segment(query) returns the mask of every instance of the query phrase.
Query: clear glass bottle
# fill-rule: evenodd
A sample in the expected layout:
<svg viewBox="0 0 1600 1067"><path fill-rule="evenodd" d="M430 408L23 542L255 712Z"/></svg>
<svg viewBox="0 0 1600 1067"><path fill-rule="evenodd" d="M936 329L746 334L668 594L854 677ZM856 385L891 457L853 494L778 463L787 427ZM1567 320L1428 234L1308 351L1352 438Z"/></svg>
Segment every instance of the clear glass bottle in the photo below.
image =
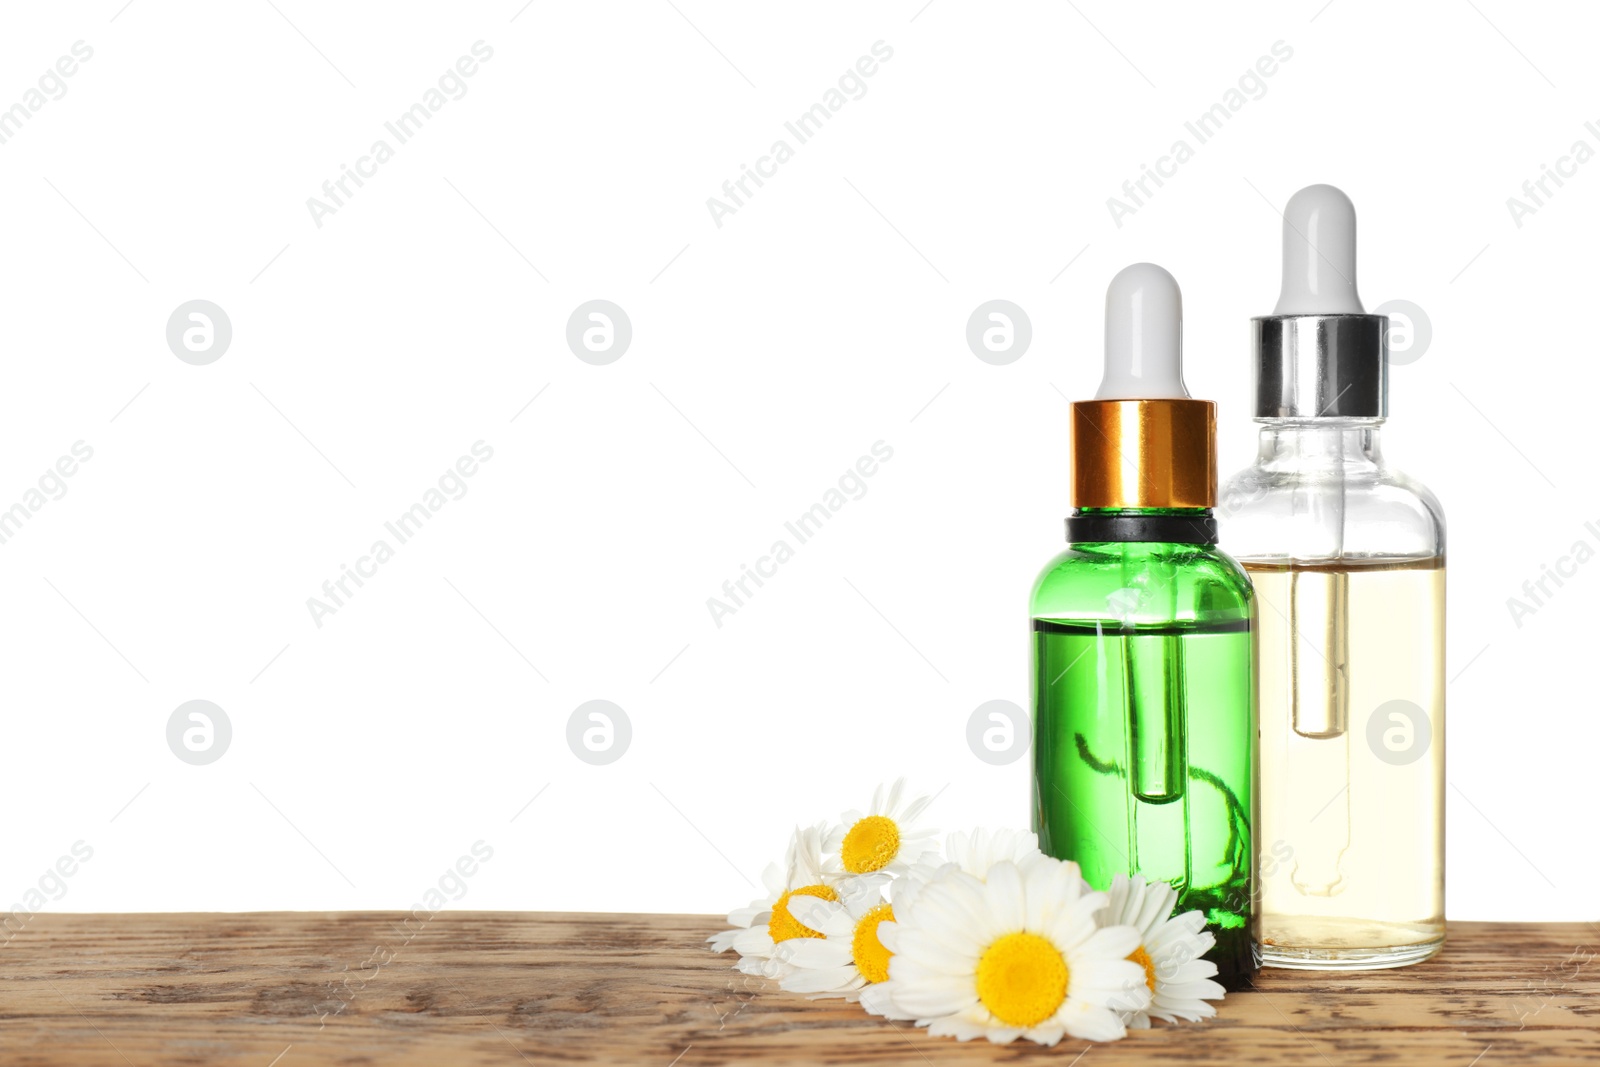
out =
<svg viewBox="0 0 1600 1067"><path fill-rule="evenodd" d="M1253 974L1254 772L1256 731L1252 662L1252 593L1244 570L1216 548L1214 404L1188 398L1179 373L1179 299L1175 280L1159 268L1143 263L1118 274L1107 297L1107 375L1096 399L1072 404L1073 517L1067 521L1069 546L1046 565L1032 592L1034 749L1033 824L1045 853L1077 862L1088 883L1103 890L1119 872L1170 882L1179 892L1179 910L1201 909L1217 942L1209 954L1224 985L1241 989Z"/></svg>
<svg viewBox="0 0 1600 1067"><path fill-rule="evenodd" d="M1255 320L1259 441L1257 462L1225 484L1220 507L1223 542L1250 574L1258 600L1257 683L1261 732L1260 913L1263 964L1318 969L1363 969L1416 963L1438 952L1444 938L1444 519L1438 502L1427 489L1385 464L1379 432L1387 413L1386 318L1363 313L1355 292L1354 209L1339 190L1315 185L1295 195L1285 212L1285 290L1275 315Z"/></svg>

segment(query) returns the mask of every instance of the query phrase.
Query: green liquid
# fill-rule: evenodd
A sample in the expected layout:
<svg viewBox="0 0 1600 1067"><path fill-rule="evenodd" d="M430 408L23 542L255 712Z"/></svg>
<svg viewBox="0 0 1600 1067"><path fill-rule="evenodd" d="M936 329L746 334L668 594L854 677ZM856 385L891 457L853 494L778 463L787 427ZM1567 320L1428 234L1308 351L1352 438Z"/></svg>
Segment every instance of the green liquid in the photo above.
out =
<svg viewBox="0 0 1600 1067"><path fill-rule="evenodd" d="M1252 686L1252 638L1247 602L1242 617L1135 623L1124 627L1115 621L1034 618L1034 823L1045 853L1077 862L1090 885L1104 889L1119 872L1170 882L1179 892L1178 911L1202 910L1217 943L1207 957L1219 966L1218 980L1235 989L1253 974L1253 764L1256 727Z"/></svg>

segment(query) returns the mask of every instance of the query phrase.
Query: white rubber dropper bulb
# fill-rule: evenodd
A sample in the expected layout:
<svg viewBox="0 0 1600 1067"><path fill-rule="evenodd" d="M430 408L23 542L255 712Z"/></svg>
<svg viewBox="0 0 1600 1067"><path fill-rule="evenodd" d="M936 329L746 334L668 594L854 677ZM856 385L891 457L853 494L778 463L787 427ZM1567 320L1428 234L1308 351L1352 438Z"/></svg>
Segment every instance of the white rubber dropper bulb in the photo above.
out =
<svg viewBox="0 0 1600 1067"><path fill-rule="evenodd" d="M1303 188L1292 197L1284 209L1282 289L1274 315L1313 315L1360 314L1365 312L1356 287L1356 223L1354 206L1348 197L1336 187L1323 184Z"/></svg>
<svg viewBox="0 0 1600 1067"><path fill-rule="evenodd" d="M1107 291L1105 317L1105 358L1103 379L1095 400L1188 398L1181 371L1181 339L1182 303L1179 285L1170 273L1156 264L1138 263L1125 268L1114 277Z"/></svg>

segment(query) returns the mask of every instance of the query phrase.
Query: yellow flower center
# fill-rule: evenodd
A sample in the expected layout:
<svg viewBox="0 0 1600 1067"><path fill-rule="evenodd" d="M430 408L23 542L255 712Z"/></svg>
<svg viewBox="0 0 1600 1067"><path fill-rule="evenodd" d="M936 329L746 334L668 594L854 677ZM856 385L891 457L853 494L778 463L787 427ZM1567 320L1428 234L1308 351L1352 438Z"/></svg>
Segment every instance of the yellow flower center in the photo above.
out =
<svg viewBox="0 0 1600 1067"><path fill-rule="evenodd" d="M790 897L797 895L810 896L835 902L839 897L833 888L819 884L806 886L784 892L774 904L768 926L769 934L775 944L798 937L821 938L825 935L805 926L792 916L788 908Z"/></svg>
<svg viewBox="0 0 1600 1067"><path fill-rule="evenodd" d="M846 870L856 875L880 870L894 860L900 849L900 833L897 824L890 818L880 815L869 815L856 822L846 834L841 849L841 859Z"/></svg>
<svg viewBox="0 0 1600 1067"><path fill-rule="evenodd" d="M1154 963L1142 944L1130 954L1127 959L1142 966L1146 975L1146 984L1153 995L1156 990L1156 971Z"/></svg>
<svg viewBox="0 0 1600 1067"><path fill-rule="evenodd" d="M887 979L891 953L882 945L877 933L880 922L894 921L891 905L880 904L868 911L856 925L852 942L853 959L860 973L870 983L878 983Z"/></svg>
<svg viewBox="0 0 1600 1067"><path fill-rule="evenodd" d="M1027 1028L1038 1025L1056 1013L1066 999L1069 971L1064 956L1049 940L1034 933L1020 932L1004 935L989 945L978 962L976 974L977 991L981 1002L999 1021L1008 1026Z"/></svg>

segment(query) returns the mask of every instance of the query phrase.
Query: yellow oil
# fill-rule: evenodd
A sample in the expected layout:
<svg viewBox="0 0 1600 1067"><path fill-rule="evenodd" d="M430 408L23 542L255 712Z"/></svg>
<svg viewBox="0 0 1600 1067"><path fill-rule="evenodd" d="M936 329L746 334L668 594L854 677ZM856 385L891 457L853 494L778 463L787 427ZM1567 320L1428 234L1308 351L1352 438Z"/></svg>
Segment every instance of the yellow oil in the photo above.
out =
<svg viewBox="0 0 1600 1067"><path fill-rule="evenodd" d="M1319 565L1244 564L1257 590L1260 738L1259 905L1264 964L1322 968L1371 968L1417 962L1436 953L1443 939L1444 694L1443 659L1445 572L1442 558Z"/></svg>

